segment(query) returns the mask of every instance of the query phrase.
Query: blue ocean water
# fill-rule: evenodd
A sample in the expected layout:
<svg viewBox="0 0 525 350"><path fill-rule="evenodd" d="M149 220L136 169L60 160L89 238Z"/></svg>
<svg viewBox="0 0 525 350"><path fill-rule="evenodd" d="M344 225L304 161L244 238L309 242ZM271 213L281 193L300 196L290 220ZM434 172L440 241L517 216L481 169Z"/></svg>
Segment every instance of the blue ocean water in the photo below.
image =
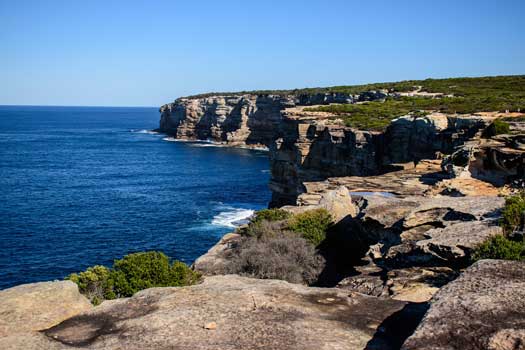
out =
<svg viewBox="0 0 525 350"><path fill-rule="evenodd" d="M0 106L0 289L23 283L57 279L95 264L111 265L114 259L136 251L159 250L171 257L189 263L205 252L224 234L232 230L234 222L251 214L253 210L264 208L270 199L268 161L267 154L259 151L213 147L209 144L173 142L166 141L165 136L146 132L158 126L159 114L157 108L41 107Z"/></svg>

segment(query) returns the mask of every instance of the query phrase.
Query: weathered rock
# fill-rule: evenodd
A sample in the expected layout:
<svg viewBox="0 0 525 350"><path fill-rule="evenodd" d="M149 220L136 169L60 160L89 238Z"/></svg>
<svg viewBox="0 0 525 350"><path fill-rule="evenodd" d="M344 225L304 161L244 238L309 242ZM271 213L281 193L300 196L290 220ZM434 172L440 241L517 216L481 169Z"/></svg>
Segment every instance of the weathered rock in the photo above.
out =
<svg viewBox="0 0 525 350"><path fill-rule="evenodd" d="M49 344L45 336L36 332L53 326L73 316L92 309L91 303L79 293L77 285L70 281L58 281L54 282L44 282L21 285L0 291L0 349L53 349L62 348L61 344Z"/></svg>
<svg viewBox="0 0 525 350"><path fill-rule="evenodd" d="M337 287L356 292L379 297L390 297L397 300L420 303L429 301L436 292L444 285L455 278L457 274L454 270L444 267L412 267L408 268L387 270L371 263L370 265L356 267L356 271L360 274L348 277L339 282Z"/></svg>
<svg viewBox="0 0 525 350"><path fill-rule="evenodd" d="M58 281L54 282L44 282L21 285L0 291L0 336L14 332L22 332L39 330L47 328L59 323L68 318L80 313L91 309L92 305L84 296L79 293L77 285L70 281Z"/></svg>
<svg viewBox="0 0 525 350"><path fill-rule="evenodd" d="M348 190L345 186L340 186L332 190L328 190L317 193L310 192L299 196L297 202L297 206L284 206L283 209L295 214L310 210L319 209L326 209L331 214L335 224L345 218L357 216L358 210L357 206L352 202L352 198Z"/></svg>
<svg viewBox="0 0 525 350"><path fill-rule="evenodd" d="M440 113L433 113L423 117L404 116L393 120L387 129L385 135L385 156L383 160L383 164L402 163L415 160L428 159L435 159L439 153L449 154L453 152L455 148L478 134L487 127L494 118L489 116L467 115L447 115Z"/></svg>
<svg viewBox="0 0 525 350"><path fill-rule="evenodd" d="M272 177L270 183L272 194L271 206L294 205L298 196L305 191L304 182L324 180L329 177L344 176L352 174L361 176L377 174L381 171L377 160L381 142L381 134L376 132L360 131L336 124L331 124L316 114L315 116L301 112L298 115L285 111L279 128L278 139L270 146L270 161Z"/></svg>
<svg viewBox="0 0 525 350"><path fill-rule="evenodd" d="M410 335L426 309L395 300L375 298L332 288L311 288L274 280L257 280L230 275L209 277L200 285L177 288L154 288L139 292L131 298L105 302L92 311L71 318L45 331L46 339L39 334L28 335L26 349L46 349L58 344L64 347L97 349L309 349L395 349ZM216 327L205 327L214 322Z"/></svg>
<svg viewBox="0 0 525 350"><path fill-rule="evenodd" d="M161 107L160 131L174 136L180 139L187 139L210 140L226 143L230 145L251 145L256 146L269 145L275 137L276 131L281 120L281 110L288 106L295 105L292 98L273 95L246 95L238 96L219 95L202 98L181 99Z"/></svg>
<svg viewBox="0 0 525 350"><path fill-rule="evenodd" d="M241 238L241 235L236 233L228 233L221 238L213 247L209 249L207 253L199 257L193 264L193 269L205 275L214 275L224 273L227 262L227 254Z"/></svg>
<svg viewBox="0 0 525 350"><path fill-rule="evenodd" d="M506 350L523 349L525 345L525 263L500 260L482 260L467 269L459 278L445 286L434 296L429 310L422 322L415 332L405 343L402 348L406 350L444 349L481 350Z"/></svg>
<svg viewBox="0 0 525 350"><path fill-rule="evenodd" d="M495 222L504 203L504 199L499 197L484 196L470 197L450 197L446 196L432 197L419 197L411 196L403 198L389 198L377 196L367 196L364 208L359 215L362 236L370 242L380 242L384 244L383 255L375 260L382 260L386 265L398 267L417 266L462 266L467 263L474 248L491 237L502 232Z"/></svg>
<svg viewBox="0 0 525 350"><path fill-rule="evenodd" d="M452 154L444 159L442 167L451 177L460 178L473 178L485 181L497 186L501 186L512 182L512 181L525 179L525 138L525 134L518 134L514 135L504 135L498 136L488 139L480 139L467 143Z"/></svg>

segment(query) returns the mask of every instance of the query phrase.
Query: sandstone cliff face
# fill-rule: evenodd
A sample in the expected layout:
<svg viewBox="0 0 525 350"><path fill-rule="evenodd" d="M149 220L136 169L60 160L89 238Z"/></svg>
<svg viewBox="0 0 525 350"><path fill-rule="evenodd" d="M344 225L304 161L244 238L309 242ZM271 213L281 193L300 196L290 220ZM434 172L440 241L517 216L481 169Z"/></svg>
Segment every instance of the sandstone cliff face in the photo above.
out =
<svg viewBox="0 0 525 350"><path fill-rule="evenodd" d="M497 260L482 260L467 269L459 278L442 288L436 295L432 301L430 309L420 325L412 336L405 343L401 349L408 350L455 349L476 350L480 349L495 350L523 349L525 345L525 278L525 265L521 262Z"/></svg>
<svg viewBox="0 0 525 350"><path fill-rule="evenodd" d="M273 139L277 128L281 121L280 111L287 106L293 105L294 101L290 98L278 96L271 96L244 95L242 96L214 96L205 98L189 99L181 99L161 107L160 131L174 136L180 139L199 140L210 140L218 142L223 142L233 145L268 145Z"/></svg>
<svg viewBox="0 0 525 350"><path fill-rule="evenodd" d="M424 159L438 159L442 153L452 153L456 147L481 134L494 118L475 116L449 116L437 113L422 117L405 116L394 120L384 133L378 132L363 131L344 126L334 120L335 116L306 112L301 109L294 108L285 110L276 141L271 145L270 154L272 177L270 185L272 192L272 201L270 206L295 205L299 194L306 192L305 183L334 177L353 176L371 176L385 173L398 168L406 167L408 163L418 162Z"/></svg>
<svg viewBox="0 0 525 350"><path fill-rule="evenodd" d="M270 184L272 192L272 201L270 205L274 207L296 203L297 196L305 191L304 182L309 181L317 181L332 177L344 176L350 174L363 176L376 174L380 172L379 160L382 141L382 135L376 133L357 130L334 124L326 124L322 121L297 118L284 114L277 140L270 146L270 161L272 178Z"/></svg>

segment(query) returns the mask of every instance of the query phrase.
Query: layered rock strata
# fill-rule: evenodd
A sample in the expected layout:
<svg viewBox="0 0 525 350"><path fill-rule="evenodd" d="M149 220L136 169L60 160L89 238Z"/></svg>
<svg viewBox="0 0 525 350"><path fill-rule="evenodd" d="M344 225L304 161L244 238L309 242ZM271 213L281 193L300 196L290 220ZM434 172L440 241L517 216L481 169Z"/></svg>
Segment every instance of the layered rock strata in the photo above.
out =
<svg viewBox="0 0 525 350"><path fill-rule="evenodd" d="M453 349L476 350L509 350L525 348L525 264L521 262L496 260L482 260L467 269L459 278L445 286L434 296L429 310L414 334L405 343L401 349L408 350Z"/></svg>
<svg viewBox="0 0 525 350"><path fill-rule="evenodd" d="M170 288L153 288L139 292L130 298L104 302L93 310L77 315L41 332L30 332L18 335L17 339L0 337L0 348L5 349L122 349L248 349L397 349L415 328L427 308L400 301L371 297L338 289L312 288L275 280L259 280L230 275L206 278L202 284L188 287Z"/></svg>

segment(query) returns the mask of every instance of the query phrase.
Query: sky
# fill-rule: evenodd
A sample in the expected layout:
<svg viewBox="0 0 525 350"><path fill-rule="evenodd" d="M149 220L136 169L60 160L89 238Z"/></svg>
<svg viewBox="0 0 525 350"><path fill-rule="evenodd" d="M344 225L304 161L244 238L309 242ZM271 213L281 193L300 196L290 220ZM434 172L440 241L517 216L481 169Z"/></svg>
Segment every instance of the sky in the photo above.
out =
<svg viewBox="0 0 525 350"><path fill-rule="evenodd" d="M152 0L148 1L0 0L0 104L22 105L139 106L159 106L181 96L212 91L227 91L298 88L446 77L525 74L525 0L467 0L413 1L409 0L253 1L214 0L204 1Z"/></svg>

